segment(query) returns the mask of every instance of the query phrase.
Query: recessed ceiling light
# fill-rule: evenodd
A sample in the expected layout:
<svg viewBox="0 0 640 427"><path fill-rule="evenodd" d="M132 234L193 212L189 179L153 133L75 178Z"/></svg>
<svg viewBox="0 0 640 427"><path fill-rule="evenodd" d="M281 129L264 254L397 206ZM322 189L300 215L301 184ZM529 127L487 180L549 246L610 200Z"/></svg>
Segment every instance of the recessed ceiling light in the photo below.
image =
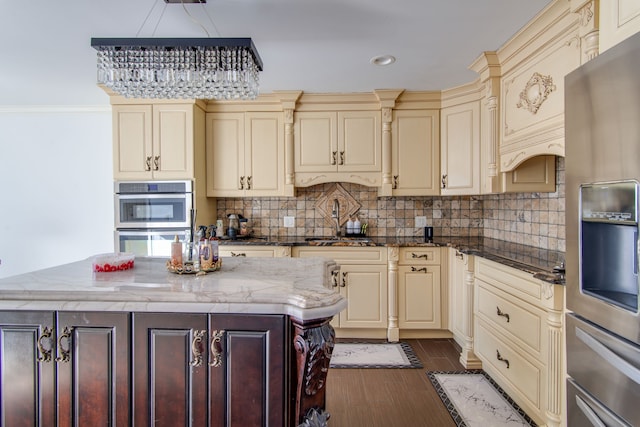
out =
<svg viewBox="0 0 640 427"><path fill-rule="evenodd" d="M391 55L380 55L374 57L370 59L370 63L375 65L384 66L392 64L396 61L395 57Z"/></svg>

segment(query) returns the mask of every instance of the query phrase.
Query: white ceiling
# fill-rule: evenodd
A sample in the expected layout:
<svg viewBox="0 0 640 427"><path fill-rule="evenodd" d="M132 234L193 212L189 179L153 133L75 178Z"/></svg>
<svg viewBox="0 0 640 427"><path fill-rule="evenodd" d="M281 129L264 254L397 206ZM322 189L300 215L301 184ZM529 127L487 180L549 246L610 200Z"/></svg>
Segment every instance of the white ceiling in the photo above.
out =
<svg viewBox="0 0 640 427"><path fill-rule="evenodd" d="M548 0L208 0L206 5L185 5L195 21L190 18L180 4L165 5L164 0L0 0L0 105L96 105L108 103L108 96L95 85L96 54L90 46L90 37L206 37L203 25L212 37L252 37L264 64L264 71L261 75L261 91L286 90L302 90L306 92L367 92L383 88L403 88L409 90L437 90L454 87L474 80L477 76L466 67L484 51L497 49L552 1ZM368 63L372 56L392 53L397 59L396 63L385 68Z"/></svg>

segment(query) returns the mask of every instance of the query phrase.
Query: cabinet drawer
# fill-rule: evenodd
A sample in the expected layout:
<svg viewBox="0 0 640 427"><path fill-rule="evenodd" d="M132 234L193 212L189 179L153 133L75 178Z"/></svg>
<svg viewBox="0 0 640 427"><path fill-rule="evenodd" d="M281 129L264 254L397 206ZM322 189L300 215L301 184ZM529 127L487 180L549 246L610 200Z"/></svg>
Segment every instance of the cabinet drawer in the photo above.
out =
<svg viewBox="0 0 640 427"><path fill-rule="evenodd" d="M387 252L386 248L368 247L311 247L299 246L293 248L293 256L302 258L313 257L325 257L336 261L341 264L383 264L387 262Z"/></svg>
<svg viewBox="0 0 640 427"><path fill-rule="evenodd" d="M534 350L536 357L540 357L542 343L541 334L543 322L544 312L531 305L519 301L477 279L477 314L482 316L488 322L503 333L510 337L520 344L524 344Z"/></svg>
<svg viewBox="0 0 640 427"><path fill-rule="evenodd" d="M492 329L480 319L476 323L476 333L474 350L483 362L483 367L508 393L519 404L528 412L527 406L540 415L542 406L542 396L544 373L543 368L527 358L500 335L490 330Z"/></svg>
<svg viewBox="0 0 640 427"><path fill-rule="evenodd" d="M286 256L282 254L283 248L279 246L259 247L248 245L241 245L235 246L221 245L219 248L219 255L222 257L235 257L239 256L246 257L277 257Z"/></svg>
<svg viewBox="0 0 640 427"><path fill-rule="evenodd" d="M399 265L410 265L423 264L440 265L440 253L441 249L438 247L402 247L399 251Z"/></svg>

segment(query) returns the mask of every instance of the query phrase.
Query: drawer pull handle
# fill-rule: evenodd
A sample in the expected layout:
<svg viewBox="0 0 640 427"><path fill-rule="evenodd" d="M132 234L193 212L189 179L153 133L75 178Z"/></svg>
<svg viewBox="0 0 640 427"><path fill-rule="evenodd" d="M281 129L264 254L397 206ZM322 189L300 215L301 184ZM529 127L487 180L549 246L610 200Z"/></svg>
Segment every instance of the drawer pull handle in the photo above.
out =
<svg viewBox="0 0 640 427"><path fill-rule="evenodd" d="M37 359L38 362L51 362L52 358L52 344L51 346L52 329L48 327L44 327L42 334L38 338L37 343L38 349L40 354ZM48 349L44 347L43 342L44 339L48 339L50 344Z"/></svg>
<svg viewBox="0 0 640 427"><path fill-rule="evenodd" d="M244 182L245 176L240 176L239 183L239 190L244 190Z"/></svg>
<svg viewBox="0 0 640 427"><path fill-rule="evenodd" d="M342 282L341 287L346 287L346 281L348 272L343 272L342 275Z"/></svg>
<svg viewBox="0 0 640 427"><path fill-rule="evenodd" d="M151 156L147 156L145 162L145 171L151 171L151 161L152 157Z"/></svg>
<svg viewBox="0 0 640 427"><path fill-rule="evenodd" d="M252 176L248 176L247 179L247 190L251 190L252 182Z"/></svg>
<svg viewBox="0 0 640 427"><path fill-rule="evenodd" d="M392 189L397 189L398 187L398 183L399 175L394 175L393 178L392 185Z"/></svg>
<svg viewBox="0 0 640 427"><path fill-rule="evenodd" d="M339 270L334 270L331 272L332 280L332 287L338 287L339 277Z"/></svg>
<svg viewBox="0 0 640 427"><path fill-rule="evenodd" d="M339 165L344 165L344 159L345 153L346 152L342 151L341 150L340 155Z"/></svg>
<svg viewBox="0 0 640 427"><path fill-rule="evenodd" d="M56 362L68 363L70 360L71 342L71 329L66 325L62 333L58 339L58 348L60 356L56 357ZM67 340L67 347L66 350L63 346L63 340Z"/></svg>
<svg viewBox="0 0 640 427"><path fill-rule="evenodd" d="M337 151L333 151L332 154L332 156L330 164L332 165L336 165L337 163L337 156L338 152Z"/></svg>
<svg viewBox="0 0 640 427"><path fill-rule="evenodd" d="M455 256L458 258L460 258L462 261L464 258L464 257L462 253L456 250Z"/></svg>
<svg viewBox="0 0 640 427"><path fill-rule="evenodd" d="M198 367L202 366L203 360L203 355L204 351L202 347L202 342L206 332L205 330L197 330L192 332L194 335L191 345L193 360L189 363L193 367Z"/></svg>
<svg viewBox="0 0 640 427"><path fill-rule="evenodd" d="M427 269L426 267L418 268L411 266L411 271L414 272L422 272L427 273Z"/></svg>
<svg viewBox="0 0 640 427"><path fill-rule="evenodd" d="M428 254L421 254L411 253L413 259L417 259L424 258L426 261L428 258Z"/></svg>
<svg viewBox="0 0 640 427"><path fill-rule="evenodd" d="M502 357L499 351L500 350L496 350L496 356L498 361L501 361L505 363L506 364L506 368L509 369L510 365L510 364L509 360Z"/></svg>
<svg viewBox="0 0 640 427"><path fill-rule="evenodd" d="M154 156L154 161L153 159L154 166L154 170L157 171L159 170L159 160L160 156Z"/></svg>
<svg viewBox="0 0 640 427"><path fill-rule="evenodd" d="M222 364L223 349L221 344L221 340L225 332L224 330L214 330L212 333L212 339L210 347L211 353L211 357L212 361L209 364L209 366L214 367L220 367Z"/></svg>
<svg viewBox="0 0 640 427"><path fill-rule="evenodd" d="M507 313L502 312L500 308L497 306L496 308L498 317L499 316L504 317L506 318L506 322L509 323L510 321L510 315Z"/></svg>
<svg viewBox="0 0 640 427"><path fill-rule="evenodd" d="M246 257L246 253L239 253L231 252L231 256L234 257Z"/></svg>

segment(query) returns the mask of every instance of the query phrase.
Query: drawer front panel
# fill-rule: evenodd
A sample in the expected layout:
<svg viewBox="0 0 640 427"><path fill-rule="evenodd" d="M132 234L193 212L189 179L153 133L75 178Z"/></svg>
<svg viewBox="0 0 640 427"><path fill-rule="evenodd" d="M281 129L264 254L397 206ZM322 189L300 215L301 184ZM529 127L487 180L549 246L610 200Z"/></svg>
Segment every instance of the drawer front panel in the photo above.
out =
<svg viewBox="0 0 640 427"><path fill-rule="evenodd" d="M535 409L537 413L541 413L542 394L544 373L542 367L535 364L516 351L514 346L501 336L492 331L481 319L476 322L476 337L474 350L483 362L483 368L489 372L496 381L500 383L521 406L528 406ZM502 384L501 377L508 382L508 387ZM525 401L521 402L517 394L521 396ZM516 395L512 394L510 389L516 391Z"/></svg>
<svg viewBox="0 0 640 427"><path fill-rule="evenodd" d="M399 264L404 265L428 264L439 265L440 263L440 255L441 249L437 247L404 247L399 249Z"/></svg>
<svg viewBox="0 0 640 427"><path fill-rule="evenodd" d="M324 257L335 260L341 264L349 263L360 264L379 264L387 262L387 250L374 247L308 247L301 246L293 248L293 256L302 258L311 257Z"/></svg>
<svg viewBox="0 0 640 427"><path fill-rule="evenodd" d="M539 305L543 295L542 282L532 279L531 274L519 271L507 266L478 257L475 258L475 277L528 301Z"/></svg>
<svg viewBox="0 0 640 427"><path fill-rule="evenodd" d="M478 314L482 316L497 329L534 350L538 358L542 345L542 340L541 333L542 329L544 312L537 310L531 305L523 303L520 305L514 302L514 298L510 297L507 301L508 296L501 295L499 290L492 291L493 289L481 281L477 281L478 303L477 308Z"/></svg>

